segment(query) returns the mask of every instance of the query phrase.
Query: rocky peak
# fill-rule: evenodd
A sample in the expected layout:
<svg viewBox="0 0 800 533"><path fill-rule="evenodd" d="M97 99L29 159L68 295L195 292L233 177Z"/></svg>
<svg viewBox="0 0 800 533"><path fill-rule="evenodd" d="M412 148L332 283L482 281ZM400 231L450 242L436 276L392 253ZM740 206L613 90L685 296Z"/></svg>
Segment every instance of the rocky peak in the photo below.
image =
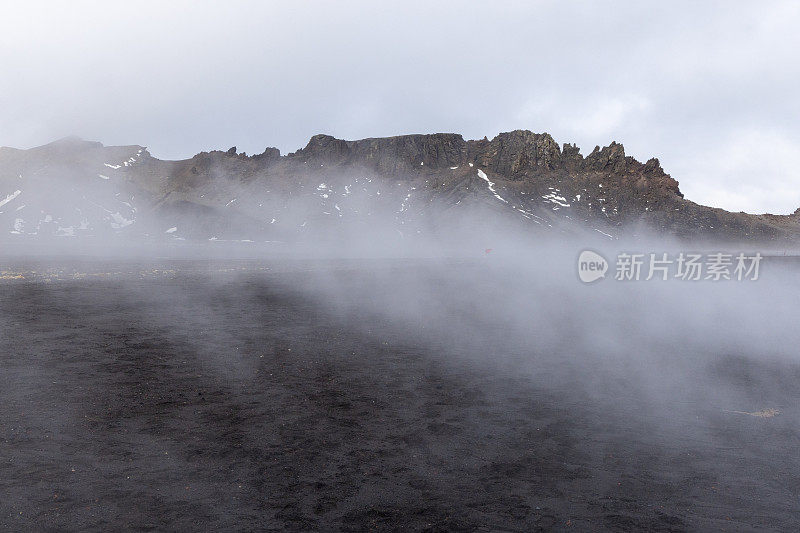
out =
<svg viewBox="0 0 800 533"><path fill-rule="evenodd" d="M579 149L576 144L564 143L562 149L562 158L567 159L577 159L582 160L583 158L581 154Z"/></svg>
<svg viewBox="0 0 800 533"><path fill-rule="evenodd" d="M290 155L305 161L314 160L325 161L331 163L338 163L344 161L349 156L350 152L347 141L335 138L332 136L324 134L317 134L312 137L304 148Z"/></svg>
<svg viewBox="0 0 800 533"><path fill-rule="evenodd" d="M537 134L527 130L516 130L511 132L499 134L489 142L479 141L480 153L476 159L479 164L490 169L495 172L519 179L523 173L530 171L542 171L553 170L561 166L562 152L557 142L547 133Z"/></svg>
<svg viewBox="0 0 800 533"><path fill-rule="evenodd" d="M252 156L253 160L274 161L280 159L280 149L272 147L267 147L263 153Z"/></svg>
<svg viewBox="0 0 800 533"><path fill-rule="evenodd" d="M665 175L665 173L660 165L660 161L656 158L650 158L645 164L643 168L643 173L652 176L658 176Z"/></svg>
<svg viewBox="0 0 800 533"><path fill-rule="evenodd" d="M599 171L624 172L626 170L627 162L623 145L614 141L608 146L601 148L597 145L594 149L585 159L584 167L588 169Z"/></svg>

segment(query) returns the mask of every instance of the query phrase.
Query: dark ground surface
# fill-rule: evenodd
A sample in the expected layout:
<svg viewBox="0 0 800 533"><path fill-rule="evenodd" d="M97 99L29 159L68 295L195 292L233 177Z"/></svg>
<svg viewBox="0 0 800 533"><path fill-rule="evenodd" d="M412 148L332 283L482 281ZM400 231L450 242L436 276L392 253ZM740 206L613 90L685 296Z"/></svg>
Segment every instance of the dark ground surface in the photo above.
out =
<svg viewBox="0 0 800 533"><path fill-rule="evenodd" d="M413 323L390 325L383 316L368 312L339 312L289 287L304 283L303 274L283 272L223 278L196 274L166 278L3 282L0 351L0 527L6 531L197 530L466 531L685 531L796 531L800 514L799 438L789 401L798 398L797 370L771 369L780 384L783 414L769 419L718 412L682 414L679 420L637 417L636 402L617 401L614 416L566 386L546 387L487 356L483 365L449 360L458 344L420 339ZM746 382L750 374L746 362L731 360L722 373ZM684 432L662 429L669 425L703 429Z"/></svg>

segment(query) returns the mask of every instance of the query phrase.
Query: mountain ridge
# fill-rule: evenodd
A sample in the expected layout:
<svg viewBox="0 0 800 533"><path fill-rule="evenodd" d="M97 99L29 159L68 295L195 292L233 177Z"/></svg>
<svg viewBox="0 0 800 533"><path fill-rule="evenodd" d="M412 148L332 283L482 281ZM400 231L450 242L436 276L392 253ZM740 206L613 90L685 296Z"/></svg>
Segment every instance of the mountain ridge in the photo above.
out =
<svg viewBox="0 0 800 533"><path fill-rule="evenodd" d="M410 226L419 234L443 213L468 213L486 209L530 224L568 232L587 229L613 238L645 231L687 239L796 242L800 232L800 209L789 215L732 213L719 208L702 206L684 198L677 181L664 171L657 157L643 163L626 154L623 144L613 142L584 156L575 144L558 144L550 134L515 129L490 139L466 140L458 133L413 134L346 141L323 133L313 136L305 147L285 155L271 146L255 156L237 152L236 148L201 152L187 159L171 161L154 158L143 145L109 146L72 137L27 150L0 148L0 234L22 235L43 235L42 225L53 223L55 235L72 236L79 232L158 234L175 227L169 237L209 239L234 236L244 227L249 237L287 239L316 227L327 233L344 219L382 215L401 235ZM62 181L66 188L58 199L75 205L55 206L49 190ZM9 217L12 208L25 210L32 204L40 213L35 223L19 213ZM7 199L18 190L20 198Z"/></svg>

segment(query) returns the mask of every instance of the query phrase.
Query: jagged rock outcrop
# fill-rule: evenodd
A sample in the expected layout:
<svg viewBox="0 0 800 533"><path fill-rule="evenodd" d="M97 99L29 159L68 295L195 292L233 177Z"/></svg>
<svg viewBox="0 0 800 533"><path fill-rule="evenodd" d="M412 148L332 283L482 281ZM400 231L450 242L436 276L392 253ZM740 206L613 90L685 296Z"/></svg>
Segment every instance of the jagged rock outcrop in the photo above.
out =
<svg viewBox="0 0 800 533"><path fill-rule="evenodd" d="M280 157L280 150L276 148L272 147L267 147L263 153L253 156L253 159L261 161L270 162L277 161Z"/></svg>
<svg viewBox="0 0 800 533"><path fill-rule="evenodd" d="M558 145L548 133L538 134L523 130L517 130L512 132L500 134L490 141L474 141L470 151L475 154L474 162L497 173L512 179L522 179L526 176L544 171L550 171L562 168L562 154Z"/></svg>

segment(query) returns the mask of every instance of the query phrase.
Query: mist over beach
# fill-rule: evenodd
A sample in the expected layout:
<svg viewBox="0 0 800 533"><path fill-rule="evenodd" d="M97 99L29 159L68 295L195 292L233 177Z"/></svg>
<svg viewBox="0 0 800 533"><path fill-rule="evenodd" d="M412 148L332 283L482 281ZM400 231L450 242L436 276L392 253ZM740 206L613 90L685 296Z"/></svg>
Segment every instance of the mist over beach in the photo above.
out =
<svg viewBox="0 0 800 533"><path fill-rule="evenodd" d="M795 531L798 527L800 387L798 276L800 265L800 195L795 162L798 156L796 31L800 10L790 2L646 5L630 2L372 3L209 2L9 4L0 23L0 488L0 530L18 531Z"/></svg>

